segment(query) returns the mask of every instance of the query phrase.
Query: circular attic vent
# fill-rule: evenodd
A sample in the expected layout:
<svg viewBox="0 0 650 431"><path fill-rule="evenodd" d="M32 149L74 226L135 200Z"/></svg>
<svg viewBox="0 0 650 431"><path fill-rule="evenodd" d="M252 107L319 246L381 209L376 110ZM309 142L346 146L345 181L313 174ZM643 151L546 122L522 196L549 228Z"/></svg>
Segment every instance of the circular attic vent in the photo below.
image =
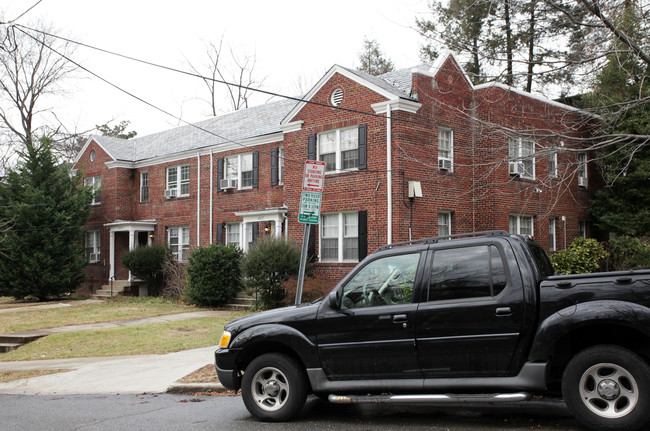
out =
<svg viewBox="0 0 650 431"><path fill-rule="evenodd" d="M95 158L95 152L93 149L90 153L89 157L91 162L94 162Z"/></svg>
<svg viewBox="0 0 650 431"><path fill-rule="evenodd" d="M333 91L331 95L331 104L338 107L341 103L343 98L343 90L339 88Z"/></svg>

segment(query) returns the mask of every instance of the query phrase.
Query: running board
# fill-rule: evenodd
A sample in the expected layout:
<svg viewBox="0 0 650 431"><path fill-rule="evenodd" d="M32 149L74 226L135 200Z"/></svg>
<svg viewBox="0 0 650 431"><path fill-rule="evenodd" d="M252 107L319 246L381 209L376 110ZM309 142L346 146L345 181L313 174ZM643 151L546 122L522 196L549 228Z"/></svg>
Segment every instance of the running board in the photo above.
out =
<svg viewBox="0 0 650 431"><path fill-rule="evenodd" d="M525 401L530 399L531 395L527 393L520 393L494 394L441 394L387 395L358 395L342 396L330 394L328 398L329 402L337 404L431 404L458 403L494 403L517 402Z"/></svg>

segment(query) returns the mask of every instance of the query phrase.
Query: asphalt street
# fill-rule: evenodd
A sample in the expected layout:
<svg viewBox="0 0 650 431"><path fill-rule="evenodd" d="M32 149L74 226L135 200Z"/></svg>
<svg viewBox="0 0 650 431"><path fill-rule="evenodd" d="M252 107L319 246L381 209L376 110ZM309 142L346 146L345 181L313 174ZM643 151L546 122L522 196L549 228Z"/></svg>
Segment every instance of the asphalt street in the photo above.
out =
<svg viewBox="0 0 650 431"><path fill-rule="evenodd" d="M0 429L9 431L49 430L117 431L152 430L232 430L236 431L265 430L289 431L330 429L335 430L384 431L401 429L439 431L494 431L498 430L519 431L542 430L584 431L570 415L565 406L560 402L535 401L506 406L473 408L448 406L440 407L411 407L335 405L310 397L304 409L294 422L277 424L257 422L249 415L239 396L202 396L159 394L119 395L0 395Z"/></svg>

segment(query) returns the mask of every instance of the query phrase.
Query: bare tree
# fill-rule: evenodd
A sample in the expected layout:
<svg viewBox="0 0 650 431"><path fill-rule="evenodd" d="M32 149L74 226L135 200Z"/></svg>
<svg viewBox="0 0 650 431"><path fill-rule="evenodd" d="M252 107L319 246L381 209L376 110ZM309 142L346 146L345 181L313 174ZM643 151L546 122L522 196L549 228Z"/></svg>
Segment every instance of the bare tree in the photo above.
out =
<svg viewBox="0 0 650 431"><path fill-rule="evenodd" d="M206 47L207 60L202 68L197 67L187 59L189 65L195 73L201 76L210 96L206 101L210 107L212 116L216 116L219 110L224 108L220 103L222 93L229 101L229 108L236 111L249 106L249 101L255 89L261 88L265 78L258 79L255 75L256 57L247 54L237 55L232 47L228 47L228 54L224 55L224 37L217 44L209 42ZM207 73L201 71L206 69Z"/></svg>
<svg viewBox="0 0 650 431"><path fill-rule="evenodd" d="M60 124L54 126L50 125L47 131L43 128L43 122L39 117L49 111L48 107L41 107L47 96L60 95L62 91L60 84L75 68L67 60L53 51L51 47L69 56L72 50L69 44L47 35L50 31L33 32L17 26L10 26L0 46L0 127L5 130L7 144L21 144L26 148L33 148L34 134L40 130L51 137L58 132Z"/></svg>

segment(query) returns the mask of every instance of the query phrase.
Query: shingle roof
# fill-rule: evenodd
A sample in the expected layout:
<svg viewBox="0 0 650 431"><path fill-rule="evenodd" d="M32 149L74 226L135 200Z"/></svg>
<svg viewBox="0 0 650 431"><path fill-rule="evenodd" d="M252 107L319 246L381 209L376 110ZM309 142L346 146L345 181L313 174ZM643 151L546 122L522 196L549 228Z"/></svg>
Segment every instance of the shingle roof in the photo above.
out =
<svg viewBox="0 0 650 431"><path fill-rule="evenodd" d="M196 123L141 137L134 138L127 140L102 136L92 136L115 160L122 161L137 162L153 158L166 156L176 153L208 147L226 143L237 142L252 138L280 132L280 123L282 119L297 102L293 100L283 100L242 110L215 117Z"/></svg>

